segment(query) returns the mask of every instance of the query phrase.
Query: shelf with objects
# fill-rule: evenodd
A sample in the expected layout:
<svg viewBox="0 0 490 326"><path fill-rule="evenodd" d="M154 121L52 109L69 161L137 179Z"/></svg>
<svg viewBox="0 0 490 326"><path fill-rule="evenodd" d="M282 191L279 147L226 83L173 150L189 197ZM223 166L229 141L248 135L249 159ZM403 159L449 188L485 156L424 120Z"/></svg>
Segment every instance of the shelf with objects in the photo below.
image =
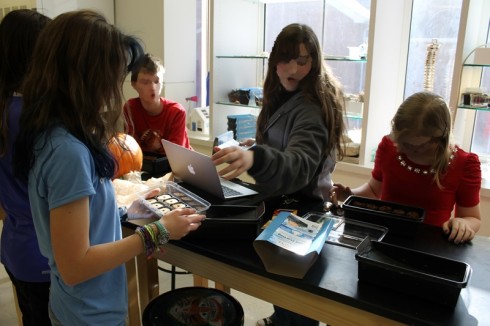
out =
<svg viewBox="0 0 490 326"><path fill-rule="evenodd" d="M286 18L273 15L288 6L298 6L298 4L275 4L258 1L228 0L213 0L211 8L210 59L210 113L210 141L228 131L228 117L240 115L258 117L262 104L262 89L267 69L269 51L271 51L277 33L287 24ZM330 17L334 15L334 21L343 24L343 30L348 30L350 36L341 42L334 38L323 35L319 32L327 26L320 20L316 26L324 49L324 59L345 87L346 103L346 121L349 137L348 156L342 162L359 164L363 156L363 141L367 128L363 125L367 125L367 105L364 101L364 94L366 85L370 79L370 60L368 60L370 21L372 5L364 9L362 17L356 17L355 24L350 12L339 11L329 6L328 11L323 4L319 16ZM304 17L296 21L305 20L312 24L318 22ZM319 4L307 4L316 8ZM292 14L295 10L287 11Z"/></svg>
<svg viewBox="0 0 490 326"><path fill-rule="evenodd" d="M346 57L331 56L327 55L325 59L335 74L340 80L344 87L345 105L346 116L345 121L347 132L345 139L345 155L341 161L348 163L359 164L359 157L363 140L362 133L364 110L364 94L366 75L366 66L367 62L366 53L361 51L352 56L352 53ZM352 47L350 47L348 52L352 52Z"/></svg>
<svg viewBox="0 0 490 326"><path fill-rule="evenodd" d="M215 104L241 106L257 108L261 108L261 99L262 95L261 91L261 87L252 87L248 88L240 88L232 90L228 94L228 100L217 100ZM220 55L215 57L219 59L258 59L264 60L262 63L258 64L258 69L262 69L261 75L265 77L266 68L267 68L265 60L269 59L267 54L262 54L260 55ZM323 59L327 61L346 62L367 62L366 57L357 57L341 56L325 55ZM350 115L348 111L347 115Z"/></svg>
<svg viewBox="0 0 490 326"><path fill-rule="evenodd" d="M461 74L459 88L459 96L457 110L455 113L455 129L461 130L465 130L464 134L459 136L459 140L464 149L476 153L479 157L482 164L482 173L485 179L490 175L490 98L488 86L490 82L490 44L486 43L475 48L465 57L461 69ZM460 127L465 124L465 128Z"/></svg>
<svg viewBox="0 0 490 326"><path fill-rule="evenodd" d="M350 163L359 163L358 159L362 140L362 125L364 101L364 95L362 91L355 94L352 93L346 94L346 115L345 119L347 130L347 136L345 140L346 148L345 156L342 161ZM258 115L262 104L262 87L242 87L230 90L227 94L220 94L219 98L215 103L216 105L231 106L253 109L253 112L243 113L243 116ZM266 52L259 55L220 55L215 57L218 59L258 59L256 63L257 75L263 78L266 72L268 55ZM359 56L341 56L325 55L324 58L331 66L339 62L356 63L367 63L366 54ZM356 81L360 84L350 88L351 89L358 87L363 89L364 85L364 67L360 72L360 78ZM339 70L345 70L341 66Z"/></svg>

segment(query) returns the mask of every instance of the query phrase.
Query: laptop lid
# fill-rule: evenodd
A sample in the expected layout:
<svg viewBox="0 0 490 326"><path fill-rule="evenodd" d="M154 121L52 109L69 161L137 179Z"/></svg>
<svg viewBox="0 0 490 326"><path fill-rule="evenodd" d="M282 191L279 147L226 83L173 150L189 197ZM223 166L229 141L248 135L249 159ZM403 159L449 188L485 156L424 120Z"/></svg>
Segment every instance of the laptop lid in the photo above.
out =
<svg viewBox="0 0 490 326"><path fill-rule="evenodd" d="M172 171L177 178L197 188L223 199L235 198L257 194L257 192L251 189L224 179L220 178L215 166L210 157L196 151L191 150L166 140L162 139L162 144L165 150ZM234 194L225 195L223 191L222 184L232 189Z"/></svg>

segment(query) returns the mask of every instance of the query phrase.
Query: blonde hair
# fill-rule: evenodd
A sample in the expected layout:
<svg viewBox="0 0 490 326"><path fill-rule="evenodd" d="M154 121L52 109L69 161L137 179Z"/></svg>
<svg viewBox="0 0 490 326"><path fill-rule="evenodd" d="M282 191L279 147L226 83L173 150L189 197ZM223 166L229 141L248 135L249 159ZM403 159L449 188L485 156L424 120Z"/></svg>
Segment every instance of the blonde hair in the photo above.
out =
<svg viewBox="0 0 490 326"><path fill-rule="evenodd" d="M399 107L395 115L392 120L391 138L395 143L399 143L408 137L414 134L431 138L436 141L437 147L434 152L433 163L430 168L434 170L434 180L440 189L441 187L441 177L450 165L450 158L453 153L452 135L451 128L451 114L446 102L442 97L434 93L426 91L422 91L409 96Z"/></svg>

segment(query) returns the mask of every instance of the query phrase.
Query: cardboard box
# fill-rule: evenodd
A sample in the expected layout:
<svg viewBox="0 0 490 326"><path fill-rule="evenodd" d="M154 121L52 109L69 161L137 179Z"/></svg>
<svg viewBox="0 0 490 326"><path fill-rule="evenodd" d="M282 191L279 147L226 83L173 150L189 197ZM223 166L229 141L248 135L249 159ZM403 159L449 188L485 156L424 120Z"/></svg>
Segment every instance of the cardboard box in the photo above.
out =
<svg viewBox="0 0 490 326"><path fill-rule="evenodd" d="M304 276L317 259L333 226L334 222L331 218L327 217L317 222L309 221L290 212L283 211L279 214L255 240L253 244L255 250L261 259L266 270L271 273L296 278L303 278Z"/></svg>

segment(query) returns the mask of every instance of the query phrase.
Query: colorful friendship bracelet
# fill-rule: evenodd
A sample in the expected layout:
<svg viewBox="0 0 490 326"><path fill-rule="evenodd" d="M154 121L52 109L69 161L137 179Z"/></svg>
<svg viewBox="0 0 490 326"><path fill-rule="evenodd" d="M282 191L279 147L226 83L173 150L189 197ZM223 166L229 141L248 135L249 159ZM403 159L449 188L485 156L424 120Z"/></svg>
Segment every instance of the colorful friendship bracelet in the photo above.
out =
<svg viewBox="0 0 490 326"><path fill-rule="evenodd" d="M169 242L170 236L168 231L163 224L159 221L155 221L155 222L139 227L136 229L135 233L139 235L139 236L142 241L145 248L146 256L151 256L156 249L164 245ZM152 223L156 226L158 231L157 235L154 229L153 230Z"/></svg>
<svg viewBox="0 0 490 326"><path fill-rule="evenodd" d="M146 254L147 257L151 256L156 248L157 248L157 244L153 241L152 236L148 230L145 226L141 227L138 227L135 232L139 235L143 242L145 248Z"/></svg>

